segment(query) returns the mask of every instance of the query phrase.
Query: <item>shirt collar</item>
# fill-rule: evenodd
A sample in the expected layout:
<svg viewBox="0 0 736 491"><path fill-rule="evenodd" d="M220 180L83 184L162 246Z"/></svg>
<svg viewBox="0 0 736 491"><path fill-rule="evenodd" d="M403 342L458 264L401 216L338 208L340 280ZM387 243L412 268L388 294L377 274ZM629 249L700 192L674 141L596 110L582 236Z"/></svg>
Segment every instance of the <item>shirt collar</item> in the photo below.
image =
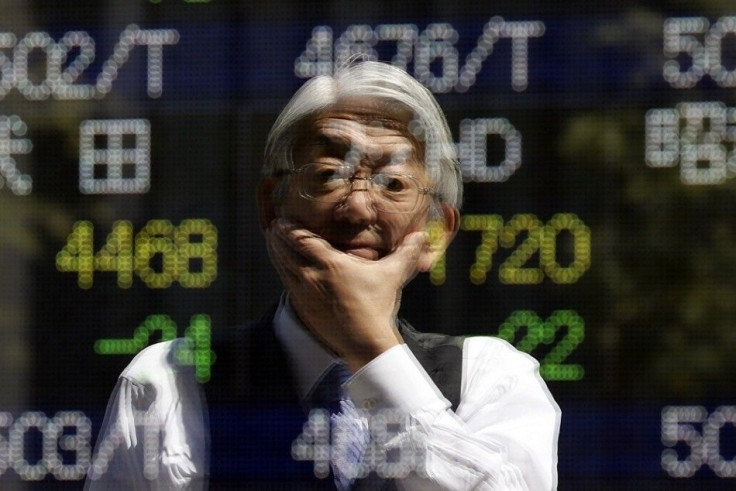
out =
<svg viewBox="0 0 736 491"><path fill-rule="evenodd" d="M273 322L276 336L284 348L290 363L292 372L296 379L298 385L300 400L304 399L310 392L313 386L320 380L323 375L333 364L342 363L340 359L324 347L303 325L294 312L288 301L288 294L286 291L281 297Z"/></svg>

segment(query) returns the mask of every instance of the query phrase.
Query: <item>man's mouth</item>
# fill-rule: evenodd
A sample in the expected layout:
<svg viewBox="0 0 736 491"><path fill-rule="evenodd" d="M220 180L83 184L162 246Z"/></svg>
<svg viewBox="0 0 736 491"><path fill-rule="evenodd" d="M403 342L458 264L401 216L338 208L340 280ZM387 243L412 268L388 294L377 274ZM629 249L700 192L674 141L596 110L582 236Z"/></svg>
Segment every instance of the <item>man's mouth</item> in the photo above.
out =
<svg viewBox="0 0 736 491"><path fill-rule="evenodd" d="M379 250L367 244L351 244L332 244L334 248L342 252L370 260L380 260L381 254Z"/></svg>

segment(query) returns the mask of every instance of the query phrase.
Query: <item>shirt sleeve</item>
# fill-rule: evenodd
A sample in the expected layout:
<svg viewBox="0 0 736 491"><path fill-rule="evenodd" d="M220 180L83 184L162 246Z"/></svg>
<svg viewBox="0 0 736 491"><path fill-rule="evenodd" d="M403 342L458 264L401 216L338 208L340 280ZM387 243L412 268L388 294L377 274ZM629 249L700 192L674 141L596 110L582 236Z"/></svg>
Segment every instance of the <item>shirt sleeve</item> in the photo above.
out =
<svg viewBox="0 0 736 491"><path fill-rule="evenodd" d="M85 486L85 490L135 490L204 489L204 477L206 473L206 416L200 391L191 368L173 363L173 351L177 345L178 340L151 346L138 354L121 375L109 400Z"/></svg>
<svg viewBox="0 0 736 491"><path fill-rule="evenodd" d="M555 489L557 484L557 442L561 413L538 373L538 363L532 357L520 352L504 341L487 337L473 337L465 340L463 348L463 372L460 404L455 412L406 345L397 346L385 352L358 371L345 385L349 395L357 407L369 410L372 417L385 413L393 414L392 423L404 426L385 445L388 452L393 447L413 453L415 471L399 482L403 489L425 489L542 490Z"/></svg>

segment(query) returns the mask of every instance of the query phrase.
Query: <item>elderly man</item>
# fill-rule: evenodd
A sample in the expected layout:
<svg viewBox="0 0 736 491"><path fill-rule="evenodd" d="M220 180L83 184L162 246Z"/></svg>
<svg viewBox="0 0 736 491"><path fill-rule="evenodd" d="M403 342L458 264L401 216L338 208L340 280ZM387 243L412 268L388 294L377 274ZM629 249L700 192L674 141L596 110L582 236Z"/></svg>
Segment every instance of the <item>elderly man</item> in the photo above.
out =
<svg viewBox="0 0 736 491"><path fill-rule="evenodd" d="M121 376L108 408L104 433L114 432L120 443L114 456L91 468L88 485L124 482L169 487L229 484L306 489L311 487L291 464L300 459L314 460L314 473L324 478L332 467L332 476L315 483L337 489L555 489L559 411L539 375L537 362L499 339L484 337L455 338L418 332L397 315L404 286L419 272L427 271L441 255L458 230L462 186L452 138L442 112L430 92L402 70L386 64L366 61L343 67L333 76L313 77L293 97L275 123L268 138L264 174L258 197L269 256L287 290L274 310L252 325L220 332L213 344L217 357L212 379L205 387L209 418L188 367L176 364L178 341L151 346L138 355ZM143 447L151 420L160 431L155 452ZM333 428L328 455L315 449L321 434ZM306 411L317 409L303 427Z"/></svg>

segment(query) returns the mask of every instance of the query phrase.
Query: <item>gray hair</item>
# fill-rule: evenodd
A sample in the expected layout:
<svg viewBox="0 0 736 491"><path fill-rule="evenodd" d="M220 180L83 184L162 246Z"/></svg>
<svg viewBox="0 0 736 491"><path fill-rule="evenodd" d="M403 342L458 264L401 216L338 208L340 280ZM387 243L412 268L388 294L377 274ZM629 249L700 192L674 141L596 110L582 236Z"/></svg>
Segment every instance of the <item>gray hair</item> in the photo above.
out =
<svg viewBox="0 0 736 491"><path fill-rule="evenodd" d="M378 99L404 108L414 114L407 130L413 134L416 140L424 143L424 164L438 200L460 208L462 200L462 180L453 139L443 112L429 90L401 69L386 63L371 61L363 61L337 68L333 76L318 76L309 80L298 90L279 115L268 136L262 173L268 177L293 169L292 151L297 142L300 127L308 119L345 98L363 98Z"/></svg>

